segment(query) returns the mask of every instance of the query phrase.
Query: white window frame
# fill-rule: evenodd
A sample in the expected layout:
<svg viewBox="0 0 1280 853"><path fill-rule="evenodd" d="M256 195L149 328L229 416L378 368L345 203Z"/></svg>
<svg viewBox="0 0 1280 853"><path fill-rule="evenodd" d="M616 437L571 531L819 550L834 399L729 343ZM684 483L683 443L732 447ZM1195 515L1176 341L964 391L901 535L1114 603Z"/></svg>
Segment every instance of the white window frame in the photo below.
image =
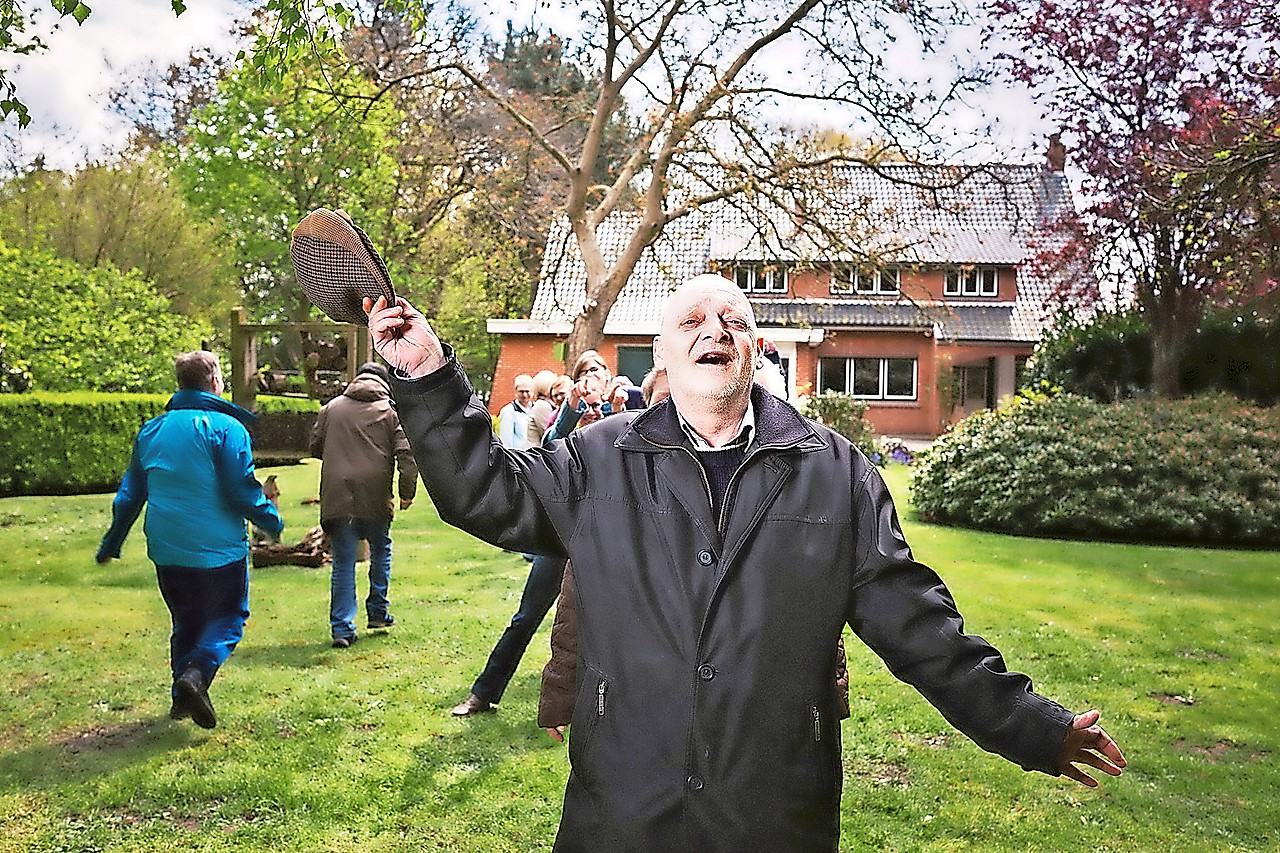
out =
<svg viewBox="0 0 1280 853"><path fill-rule="evenodd" d="M783 264L762 265L758 263L749 265L737 265L733 267L734 280L742 291L746 293L785 294L789 291L788 270Z"/></svg>
<svg viewBox="0 0 1280 853"><path fill-rule="evenodd" d="M980 266L966 269L952 269L947 271L944 287L944 295L950 297L983 298L994 298L999 296L999 268L990 266Z"/></svg>
<svg viewBox="0 0 1280 853"><path fill-rule="evenodd" d="M817 383L819 389L824 388L823 363L826 358L840 358L844 363L844 388L849 389L845 392L858 399L868 400L901 401L917 401L919 393L919 360L914 357L853 356L840 357L836 356L819 359ZM858 359L878 360L878 390L876 394L859 394L854 392L854 365ZM910 361L912 368L912 389L910 395L889 395L888 390L888 371L890 361Z"/></svg>
<svg viewBox="0 0 1280 853"><path fill-rule="evenodd" d="M863 270L855 266L841 268L833 273L830 288L831 295L860 296L895 296L900 293L901 277L901 268L896 266L883 267L873 270Z"/></svg>

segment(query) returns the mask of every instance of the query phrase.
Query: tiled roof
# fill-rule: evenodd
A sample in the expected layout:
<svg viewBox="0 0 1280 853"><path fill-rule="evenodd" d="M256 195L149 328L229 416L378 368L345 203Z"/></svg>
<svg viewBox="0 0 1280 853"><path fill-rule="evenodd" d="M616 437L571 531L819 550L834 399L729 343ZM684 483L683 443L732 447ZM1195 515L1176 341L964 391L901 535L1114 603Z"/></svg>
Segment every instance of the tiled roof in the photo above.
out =
<svg viewBox="0 0 1280 853"><path fill-rule="evenodd" d="M1017 341L1034 342L1038 337L1029 334L1017 320L1015 305L948 305L930 304L918 305L905 301L888 302L825 300L771 300L751 300L755 315L760 327L842 328L882 329L886 328L931 329L942 339L960 341Z"/></svg>
<svg viewBox="0 0 1280 853"><path fill-rule="evenodd" d="M750 214L727 202L709 205L667 226L658 240L645 250L611 312L605 333L621 330L657 332L664 296L681 281L710 269L714 262L778 260L835 261L870 255L900 263L1018 265L1029 255L1028 241L1040 227L1064 214L1070 202L1063 174L1032 166L930 167L895 164L878 168L843 167L832 172L831 191L824 196L822 217L833 226L855 220L856 246L842 252L819 251L779 209L769 214ZM954 339L1035 341L1044 327L1043 306L1054 286L1022 265L1017 272L1018 302L1012 306L953 306L956 321L941 323L941 332ZM554 327L572 322L585 296L586 274L576 242L563 219L551 228L531 319ZM809 325L918 326L905 316L915 308L836 300L805 303L756 300L761 325L799 323L786 318L810 314ZM608 264L617 259L639 220L633 213L615 213L597 229L597 238ZM748 217L767 222L765 228L751 224Z"/></svg>

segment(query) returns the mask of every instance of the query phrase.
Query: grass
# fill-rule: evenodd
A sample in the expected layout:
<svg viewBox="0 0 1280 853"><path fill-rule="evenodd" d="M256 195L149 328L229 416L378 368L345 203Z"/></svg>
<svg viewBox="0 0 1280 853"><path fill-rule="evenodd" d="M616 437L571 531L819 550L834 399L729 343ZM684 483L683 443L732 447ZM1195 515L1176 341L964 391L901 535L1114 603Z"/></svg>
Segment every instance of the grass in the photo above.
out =
<svg viewBox="0 0 1280 853"><path fill-rule="evenodd" d="M567 769L565 751L534 726L538 673L547 655L544 625L497 714L461 721L450 718L518 601L526 563L442 525L425 499L396 520L392 597L398 625L342 651L328 648L327 571L279 566L254 571L247 638L213 686L221 723L212 733L167 720L167 619L138 527L118 562L99 569L91 558L109 517L109 496L0 499L0 851L295 850L439 849L465 851L525 851L551 848ZM1026 539L921 525L910 516L904 468L887 472L916 554L946 577L971 629L989 638L1046 693L1079 711L1095 705L1132 762L1125 776L1094 791L1022 770L987 754L953 731L917 694L899 683L855 640L849 642L854 718L844 724L843 849L904 851L1273 850L1280 846L1280 766L1275 690L1279 683L1280 557L1277 553L1149 547ZM317 466L278 468L289 540L314 525Z"/></svg>

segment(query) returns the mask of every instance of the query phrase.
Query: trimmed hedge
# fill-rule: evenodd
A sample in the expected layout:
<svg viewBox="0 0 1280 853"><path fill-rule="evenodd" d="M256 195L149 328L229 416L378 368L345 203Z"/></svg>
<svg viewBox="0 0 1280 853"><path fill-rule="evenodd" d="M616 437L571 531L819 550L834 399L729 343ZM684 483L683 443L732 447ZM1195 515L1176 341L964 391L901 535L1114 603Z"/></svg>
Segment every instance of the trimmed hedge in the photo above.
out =
<svg viewBox="0 0 1280 853"><path fill-rule="evenodd" d="M35 392L19 395L0 395L0 495L37 494L82 494L115 490L128 463L135 434L145 421L162 413L170 395L87 392Z"/></svg>
<svg viewBox="0 0 1280 853"><path fill-rule="evenodd" d="M912 495L917 510L925 519L1017 534L1247 546L1280 545L1280 409L1252 407L1226 395L1178 401L1128 401L1106 404L1075 395L1031 401L1021 397L1004 409L979 412L956 425L917 459L912 478Z"/></svg>
<svg viewBox="0 0 1280 853"><path fill-rule="evenodd" d="M135 435L144 422L163 413L169 395L89 392L35 392L18 395L0 395L0 496L31 494L82 494L115 491L128 464ZM286 459L303 451L320 404L312 400L263 398L259 400L260 417L252 429L258 464L275 458L270 451L284 452Z"/></svg>
<svg viewBox="0 0 1280 853"><path fill-rule="evenodd" d="M311 431L321 404L313 399L272 396L257 396L256 407L258 418L250 428L255 451L255 460L258 465L298 459L306 455Z"/></svg>

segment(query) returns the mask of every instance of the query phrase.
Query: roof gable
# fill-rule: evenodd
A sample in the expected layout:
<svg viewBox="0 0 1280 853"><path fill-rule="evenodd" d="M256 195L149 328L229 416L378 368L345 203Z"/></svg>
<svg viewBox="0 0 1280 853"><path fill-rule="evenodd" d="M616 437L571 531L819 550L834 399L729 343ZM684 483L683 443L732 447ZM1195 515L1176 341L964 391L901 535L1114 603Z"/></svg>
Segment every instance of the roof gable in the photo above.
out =
<svg viewBox="0 0 1280 853"><path fill-rule="evenodd" d="M662 302L675 285L724 261L833 262L871 256L890 262L921 265L974 264L1018 265L1030 255L1030 240L1070 210L1070 196L1063 174L1033 166L937 167L893 164L876 168L844 166L832 170L822 214L834 228L856 220L868 226L845 251L820 251L782 209L748 212L728 201L708 205L670 224L641 257L610 314L605 333L654 334L659 328ZM567 221L559 220L551 228L530 319L546 328L563 328L571 324L585 298L586 270ZM1053 284L1025 266L1018 268L1018 303L981 315L966 310L964 320L939 321L939 331L957 339L1037 341L1045 324L1044 307ZM872 326L905 325L906 321L880 322L848 300L783 309L762 300L755 302L762 326L799 324ZM640 221L636 214L619 211L597 228L597 238L607 264L615 262ZM894 315L919 312L905 304L882 312Z"/></svg>

